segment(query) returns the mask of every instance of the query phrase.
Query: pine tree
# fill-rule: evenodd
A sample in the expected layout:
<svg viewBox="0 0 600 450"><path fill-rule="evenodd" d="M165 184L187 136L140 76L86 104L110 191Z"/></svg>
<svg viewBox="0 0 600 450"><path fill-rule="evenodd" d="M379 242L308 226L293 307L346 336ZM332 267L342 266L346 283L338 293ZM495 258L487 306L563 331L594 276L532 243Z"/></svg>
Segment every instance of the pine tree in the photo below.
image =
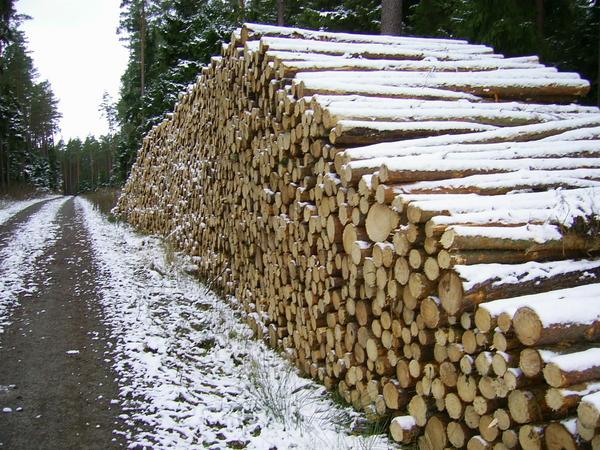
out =
<svg viewBox="0 0 600 450"><path fill-rule="evenodd" d="M14 0L2 0L0 3L0 57L4 56L3 55L3 51L6 45L11 41L12 29L12 23L16 16L16 11L14 7Z"/></svg>
<svg viewBox="0 0 600 450"><path fill-rule="evenodd" d="M55 184L57 168L55 164L49 164L54 145L53 137L57 130L60 117L58 110L58 103L47 81L35 82L38 76L26 47L26 39L19 26L23 17L15 15L13 8L7 21L2 15L2 39L5 45L0 60L0 191L6 191L14 182L29 182L43 188L49 188ZM2 9L3 13L10 9L12 2L8 2L9 9Z"/></svg>

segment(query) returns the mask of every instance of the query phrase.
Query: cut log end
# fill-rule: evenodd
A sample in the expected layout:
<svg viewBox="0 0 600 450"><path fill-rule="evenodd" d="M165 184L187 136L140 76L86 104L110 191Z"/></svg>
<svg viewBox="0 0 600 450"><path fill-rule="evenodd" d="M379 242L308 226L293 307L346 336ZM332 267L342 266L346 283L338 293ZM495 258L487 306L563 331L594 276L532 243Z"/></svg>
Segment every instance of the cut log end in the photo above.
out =
<svg viewBox="0 0 600 450"><path fill-rule="evenodd" d="M548 450L579 450L582 448L579 444L576 434L574 435L566 426L559 422L554 422L549 424L545 431L545 442Z"/></svg>
<svg viewBox="0 0 600 450"><path fill-rule="evenodd" d="M399 215L386 205L378 204L374 204L369 210L366 220L366 229L368 237L374 242L383 242L387 240L392 232L397 226L399 222Z"/></svg>
<svg viewBox="0 0 600 450"><path fill-rule="evenodd" d="M519 358L519 366L525 376L530 378L538 375L542 370L544 362L541 358L538 349L525 349L521 351Z"/></svg>
<svg viewBox="0 0 600 450"><path fill-rule="evenodd" d="M458 275L452 272L447 272L442 275L438 284L438 291L442 306L449 315L456 315L460 310L462 305L463 291L462 282L458 276Z"/></svg>
<svg viewBox="0 0 600 450"><path fill-rule="evenodd" d="M420 430L412 416L400 416L393 418L390 424L390 433L394 441L405 444L408 444L414 441L419 434Z"/></svg>
<svg viewBox="0 0 600 450"><path fill-rule="evenodd" d="M523 307L518 310L514 317L513 322L515 332L520 342L525 345L532 346L538 342L541 336L543 329L543 325L538 317L537 313L529 307Z"/></svg>

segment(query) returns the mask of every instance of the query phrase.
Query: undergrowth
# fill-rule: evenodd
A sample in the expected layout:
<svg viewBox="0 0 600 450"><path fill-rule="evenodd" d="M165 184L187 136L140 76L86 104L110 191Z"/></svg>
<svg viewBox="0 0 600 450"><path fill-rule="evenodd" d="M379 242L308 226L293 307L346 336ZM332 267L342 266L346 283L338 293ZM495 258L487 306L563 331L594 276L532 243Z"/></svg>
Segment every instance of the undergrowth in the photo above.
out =
<svg viewBox="0 0 600 450"><path fill-rule="evenodd" d="M94 208L105 216L110 223L115 223L120 221L114 214L112 210L116 204L121 192L119 188L102 188L95 191L83 194L84 198L90 201Z"/></svg>

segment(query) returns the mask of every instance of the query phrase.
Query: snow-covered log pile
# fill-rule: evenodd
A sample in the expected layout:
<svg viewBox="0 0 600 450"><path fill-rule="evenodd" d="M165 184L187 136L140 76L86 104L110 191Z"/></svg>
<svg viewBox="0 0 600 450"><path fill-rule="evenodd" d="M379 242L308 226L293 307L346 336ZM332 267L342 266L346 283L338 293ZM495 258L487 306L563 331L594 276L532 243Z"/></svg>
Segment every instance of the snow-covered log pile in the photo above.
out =
<svg viewBox="0 0 600 450"><path fill-rule="evenodd" d="M337 34L246 24L181 98L170 118L152 130L145 139L117 210L138 228L170 237L179 248L197 257L202 274L240 301L257 334L288 353L301 369L375 417L392 416L391 435L400 442L418 441L422 449L580 448L590 441L600 449L600 401L592 399L600 389L600 359L593 343L600 339L599 229L600 187L600 110L570 104L589 89L588 83L577 76L540 65L537 58L505 58L486 47L461 41Z"/></svg>

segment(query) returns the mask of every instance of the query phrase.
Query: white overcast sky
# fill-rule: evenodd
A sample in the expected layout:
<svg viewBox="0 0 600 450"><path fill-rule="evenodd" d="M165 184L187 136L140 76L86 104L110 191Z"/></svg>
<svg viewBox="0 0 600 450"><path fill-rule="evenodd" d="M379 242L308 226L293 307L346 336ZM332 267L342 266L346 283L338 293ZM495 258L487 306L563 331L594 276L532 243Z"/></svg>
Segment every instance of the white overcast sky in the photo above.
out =
<svg viewBox="0 0 600 450"><path fill-rule="evenodd" d="M118 96L121 76L127 63L127 51L119 41L116 31L118 25L120 0L16 0L17 13L30 15L33 19L26 22L21 26L29 41L28 46L40 79L48 79L56 96L59 100L59 110L63 115L60 135L66 140L73 137L85 138L89 134L98 136L107 132L107 124L98 111L103 92L107 90L115 100Z"/></svg>

